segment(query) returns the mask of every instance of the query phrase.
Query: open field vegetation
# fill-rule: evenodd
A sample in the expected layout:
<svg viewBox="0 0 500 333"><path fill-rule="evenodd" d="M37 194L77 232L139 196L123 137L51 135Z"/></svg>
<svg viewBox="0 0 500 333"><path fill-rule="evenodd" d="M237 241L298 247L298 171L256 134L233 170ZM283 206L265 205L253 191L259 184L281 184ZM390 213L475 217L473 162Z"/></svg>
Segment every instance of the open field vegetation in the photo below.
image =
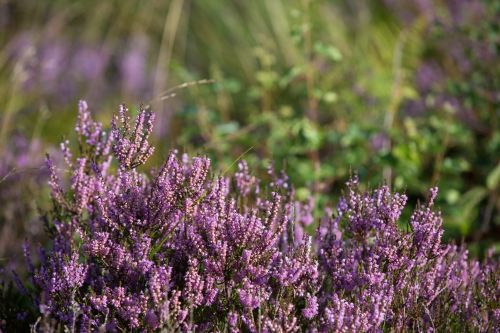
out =
<svg viewBox="0 0 500 333"><path fill-rule="evenodd" d="M67 331L374 332L437 331L498 332L500 328L500 4L495 1L466 0L376 1L276 0L234 1L13 1L0 1L0 270L0 331Z"/></svg>

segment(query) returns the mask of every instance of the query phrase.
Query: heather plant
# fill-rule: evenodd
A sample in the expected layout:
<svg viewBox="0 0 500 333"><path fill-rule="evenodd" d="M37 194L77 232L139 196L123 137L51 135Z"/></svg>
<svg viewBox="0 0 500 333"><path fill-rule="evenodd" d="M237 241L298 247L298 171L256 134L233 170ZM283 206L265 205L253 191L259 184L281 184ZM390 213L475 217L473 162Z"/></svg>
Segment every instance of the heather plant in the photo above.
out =
<svg viewBox="0 0 500 333"><path fill-rule="evenodd" d="M43 229L38 220L38 209L45 206L48 200L43 200L43 196L47 194L45 186L48 174L44 167L41 141L37 139L30 140L19 134L13 134L7 142L0 145L0 201L1 205L0 216L0 269L12 265L18 270L22 270L23 264L16 259L22 257L22 252L18 244L19 239L39 240L43 239Z"/></svg>
<svg viewBox="0 0 500 333"><path fill-rule="evenodd" d="M119 57L112 57L111 50L98 44L82 41L75 43L62 36L53 35L46 31L42 38L30 30L17 32L5 44L5 55L6 61L13 66L17 66L20 83L20 89L25 96L33 96L44 99L48 103L52 105L63 105L74 101L79 92L95 99L101 99L110 91L121 91L124 96L145 96L152 83L146 61L147 44L143 36L137 34L130 37L130 43L135 46L130 48L127 44L119 46L124 50Z"/></svg>
<svg viewBox="0 0 500 333"><path fill-rule="evenodd" d="M157 113L157 149L166 151L174 146L190 152L202 149L215 167L223 169L249 147L254 147L246 156L250 164L264 167L271 160L284 164L300 198L305 200L312 192L320 202L337 199L337 187L348 179L353 167L370 187L385 181L397 191L405 190L411 205L424 195L427 188L439 182L441 194L437 199L445 217L445 238L481 242L479 254L497 240L499 220L498 182L500 171L497 157L499 149L498 120L498 6L495 1L392 1L352 1L304 0L239 2L213 1L209 3L174 0L139 6L130 1L116 6L100 1L62 1L40 4L25 1L7 1L0 6L0 25L7 32L0 37L0 94L4 124L26 133L33 130L35 110L47 111L48 121L43 121L41 139L54 143L73 121L70 107L78 96L84 96L100 106L114 105L123 100L132 102L138 98L153 106ZM215 84L188 89L166 103L158 100L167 87L204 78L215 79ZM109 119L110 115L103 112L98 119ZM102 15L91 15L90 6ZM0 138L8 137L3 129Z"/></svg>
<svg viewBox="0 0 500 333"><path fill-rule="evenodd" d="M432 207L438 189L431 189L427 201L415 209L405 228L399 226L407 196L390 192L388 185L369 192L360 191L356 177L351 180L334 213L327 208L314 236L307 234L313 219L311 201L299 202L285 174L269 170L269 178L261 180L251 173L246 161L238 161L235 174L210 172L210 160L201 156L190 158L172 151L159 170L140 171L154 150L148 140L152 130L154 114L142 107L132 123L123 104L113 118L110 131L92 119L86 103L79 103L76 131L78 149L70 149L71 143L63 142L62 149L70 176L66 177L55 168L51 158L47 158L53 207L44 217L51 240L50 248L38 250L40 264L32 263L28 245L25 250L33 286L20 289L33 299L34 309L44 320L33 329L44 331L60 325L71 331L135 331L364 332L387 331L497 331L500 326L499 261L490 254L482 263L469 258L465 248L442 244L442 218Z"/></svg>
<svg viewBox="0 0 500 333"><path fill-rule="evenodd" d="M374 331L381 328L390 331L496 331L499 326L499 264L491 256L482 264L468 258L467 250L461 247L442 244L442 221L440 213L432 210L438 188L431 188L428 200L413 211L406 227L408 231L401 230L397 223L407 199L405 195L392 194L387 186L383 186L370 193L359 191L356 178L348 182L348 193L337 205L337 218L327 220L327 224L320 226L319 238L320 242L319 261L329 287L323 298L326 302L325 311L326 324L329 330L340 331L346 328L350 331Z"/></svg>
<svg viewBox="0 0 500 333"><path fill-rule="evenodd" d="M410 77L416 94L403 99L401 105L402 117L409 128L421 128L429 133L422 136L428 145L419 149L421 153L434 152L433 163L425 162L431 167L433 180L440 179L440 187L449 189L442 195L450 207L458 206L462 208L451 210L447 218L448 226L453 228L456 233L467 235L469 241L492 238L498 233L500 205L498 194L500 167L498 159L499 144L498 127L498 91L500 86L498 78L498 55L499 49L498 23L500 16L500 8L497 2L477 1L443 1L440 12L432 8L437 6L431 1L424 1L414 8L404 1L399 2L387 1L404 25L423 26L422 33L429 37L422 47L418 65ZM411 11L413 19L407 20L398 7ZM471 174L473 168L476 181L462 175ZM469 142L475 149L466 149ZM420 23L416 22L415 18L420 18Z"/></svg>

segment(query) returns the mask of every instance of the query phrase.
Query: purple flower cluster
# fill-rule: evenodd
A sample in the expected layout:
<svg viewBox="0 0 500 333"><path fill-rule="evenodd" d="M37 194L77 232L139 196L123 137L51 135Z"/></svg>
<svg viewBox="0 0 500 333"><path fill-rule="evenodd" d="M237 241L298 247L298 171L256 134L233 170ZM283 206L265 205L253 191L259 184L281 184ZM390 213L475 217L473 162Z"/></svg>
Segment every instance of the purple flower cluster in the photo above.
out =
<svg viewBox="0 0 500 333"><path fill-rule="evenodd" d="M437 190L432 188L428 202L414 210L405 232L398 224L406 199L405 195L393 194L384 186L370 193L359 191L356 179L349 182L345 198L340 201L335 216L328 209L318 225L315 237L308 236L303 229L313 223L312 202L297 202L285 176L273 174L266 187L251 173L245 162L239 163L235 176L213 175L210 171L210 161L202 156L192 158L172 152L160 169L144 174L137 170L153 152L148 142L154 117L147 110L141 110L132 125L124 105L115 117L109 132L91 119L86 103L80 102L77 129L79 156L72 156L67 142L62 147L71 176L68 180L61 177L48 158L53 207L47 217L52 243L49 251L40 251L40 265L33 267L27 250L26 255L37 291L34 300L41 313L72 329L83 331L181 331L318 332L439 331L456 328L477 331L497 330L500 323L500 265L491 256L483 263L468 259L465 249L441 244L441 216L431 209Z"/></svg>
<svg viewBox="0 0 500 333"><path fill-rule="evenodd" d="M444 109L453 113L468 127L477 132L482 132L489 122L491 115L481 110L489 109L486 105L495 105L499 103L496 94L498 90L496 65L498 57L498 38L489 37L495 31L500 15L498 6L486 1L474 0L455 0L435 1L429 0L407 1L384 0L384 2L404 26L423 23L425 34L428 38L422 51L421 60L416 70L413 81L421 98L414 100L408 100L402 108L408 116L420 115L431 109ZM459 86L449 89L452 83ZM418 17L422 22L416 23Z"/></svg>
<svg viewBox="0 0 500 333"><path fill-rule="evenodd" d="M324 295L326 323L330 331L376 331L382 327L393 328L397 331L439 331L448 330L479 331L498 330L500 309L499 285L500 265L490 256L483 265L474 260L468 260L467 251L454 245L441 245L441 215L431 210L438 188L432 188L426 203L414 210L406 227L411 232L404 232L398 222L406 201L406 196L391 192L386 185L370 193L360 192L355 179L348 183L347 197L339 202L337 217L320 226L319 262L324 271L329 291Z"/></svg>
<svg viewBox="0 0 500 333"><path fill-rule="evenodd" d="M15 74L23 93L31 93L46 98L51 101L66 103L73 100L78 94L84 93L96 99L101 98L109 91L120 92L125 96L133 98L146 94L153 84L153 76L147 62L148 45L145 37L138 34L131 37L118 46L120 51L114 51L109 48L79 40L74 42L43 30L39 39L33 32L23 31L9 39L5 48L7 59L15 69Z"/></svg>

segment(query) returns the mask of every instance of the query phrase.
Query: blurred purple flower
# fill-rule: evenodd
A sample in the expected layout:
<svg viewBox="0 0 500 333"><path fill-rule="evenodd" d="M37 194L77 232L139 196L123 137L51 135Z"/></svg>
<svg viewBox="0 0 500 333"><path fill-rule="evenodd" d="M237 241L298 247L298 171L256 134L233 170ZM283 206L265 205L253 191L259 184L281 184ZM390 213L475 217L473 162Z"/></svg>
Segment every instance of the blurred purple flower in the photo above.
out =
<svg viewBox="0 0 500 333"><path fill-rule="evenodd" d="M377 152L388 148L389 146L389 139L387 135L388 134L383 133L382 131L371 136L369 141L372 149Z"/></svg>
<svg viewBox="0 0 500 333"><path fill-rule="evenodd" d="M421 99L417 99L413 100L405 100L402 104L402 111L405 116L410 117L417 117L421 116L425 113L426 109L425 101Z"/></svg>
<svg viewBox="0 0 500 333"><path fill-rule="evenodd" d="M109 55L107 51L99 48L88 46L83 46L75 50L71 60L71 67L78 79L89 83L103 76L105 69L108 64L109 59Z"/></svg>
<svg viewBox="0 0 500 333"><path fill-rule="evenodd" d="M461 26L478 18L482 15L484 10L480 0L446 0L445 3L449 13L451 19L453 24L457 26Z"/></svg>
<svg viewBox="0 0 500 333"><path fill-rule="evenodd" d="M426 93L432 90L433 87L441 83L443 79L443 74L441 70L437 64L429 62L425 62L419 66L419 67L416 71L415 78L415 82L420 92Z"/></svg>
<svg viewBox="0 0 500 333"><path fill-rule="evenodd" d="M131 40L127 49L126 49L120 62L120 72L121 72L123 88L127 94L137 97L142 96L145 91L148 78L147 65L147 59L148 45L147 40L144 36L136 35Z"/></svg>
<svg viewBox="0 0 500 333"><path fill-rule="evenodd" d="M396 0L384 0L385 5L389 7L402 24L406 26L410 26L420 14L429 22L434 18L435 12L435 6L431 0L418 0L414 1Z"/></svg>
<svg viewBox="0 0 500 333"><path fill-rule="evenodd" d="M0 258L15 267L20 263L19 258L23 256L21 249L18 245L23 239L40 240L44 238L42 232L43 228L38 221L36 206L33 201L39 197L43 188L42 184L46 181L48 175L43 165L42 144L37 140L29 140L20 134L14 134L5 145L0 145L0 200L1 204L0 215ZM24 269L15 268L22 274Z"/></svg>
<svg viewBox="0 0 500 333"><path fill-rule="evenodd" d="M44 43L39 50L38 56L39 62L39 84L45 93L50 95L57 94L60 88L66 86L66 82L61 81L67 81L67 77L65 74L70 62L69 45L60 40L54 40L52 41L44 41Z"/></svg>
<svg viewBox="0 0 500 333"><path fill-rule="evenodd" d="M52 101L65 103L75 98L76 94L85 95L97 100L110 91L120 91L131 99L144 98L147 91L152 89L153 78L147 68L148 41L145 36L137 35L132 38L125 51L114 58L112 50L99 45L76 40L70 43L63 38L55 36L44 36L37 38L34 32L23 32L14 36L7 41L6 54L11 65L18 70L14 73L26 93L40 94Z"/></svg>

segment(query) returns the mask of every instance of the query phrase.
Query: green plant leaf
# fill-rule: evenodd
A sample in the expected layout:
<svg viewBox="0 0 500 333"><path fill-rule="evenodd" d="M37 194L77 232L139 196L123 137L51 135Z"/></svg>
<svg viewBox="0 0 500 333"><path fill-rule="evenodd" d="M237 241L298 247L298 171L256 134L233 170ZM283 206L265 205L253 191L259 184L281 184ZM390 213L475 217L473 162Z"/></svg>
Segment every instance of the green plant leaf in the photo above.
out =
<svg viewBox="0 0 500 333"><path fill-rule="evenodd" d="M491 171L487 177L486 182L487 188L490 190L492 190L498 187L500 179L500 163L498 163L498 165Z"/></svg>

